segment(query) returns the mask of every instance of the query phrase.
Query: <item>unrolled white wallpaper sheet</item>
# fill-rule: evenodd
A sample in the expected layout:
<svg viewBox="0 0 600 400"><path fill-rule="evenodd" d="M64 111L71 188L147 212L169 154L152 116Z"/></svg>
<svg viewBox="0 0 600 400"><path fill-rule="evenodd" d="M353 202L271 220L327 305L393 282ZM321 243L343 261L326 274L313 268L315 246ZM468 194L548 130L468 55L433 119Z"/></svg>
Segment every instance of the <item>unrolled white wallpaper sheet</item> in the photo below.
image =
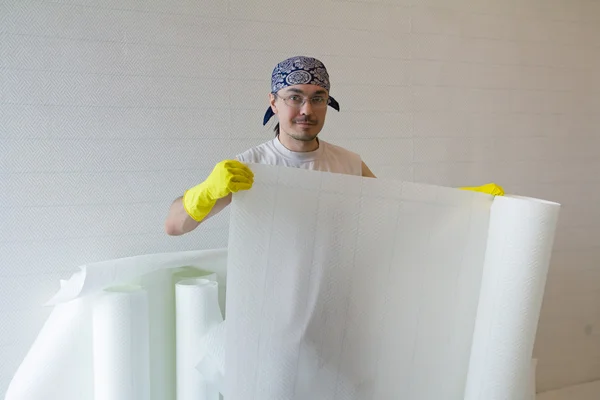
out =
<svg viewBox="0 0 600 400"><path fill-rule="evenodd" d="M252 167L256 180L252 190L236 195L232 205L227 284L226 397L237 400L327 399L346 400L388 399L434 400L522 400L527 392L534 339L559 210L557 203L518 197L501 197L450 188L257 165Z"/></svg>
<svg viewBox="0 0 600 400"><path fill-rule="evenodd" d="M9 400L66 399L217 399L218 392L228 400L365 400L378 399L445 400L525 400L530 394L531 356L560 205L542 200L512 196L498 197L450 188L264 165L250 165L256 175L253 189L233 196L228 249L144 255L87 265L65 282L46 306L55 308L14 377L5 398Z"/></svg>

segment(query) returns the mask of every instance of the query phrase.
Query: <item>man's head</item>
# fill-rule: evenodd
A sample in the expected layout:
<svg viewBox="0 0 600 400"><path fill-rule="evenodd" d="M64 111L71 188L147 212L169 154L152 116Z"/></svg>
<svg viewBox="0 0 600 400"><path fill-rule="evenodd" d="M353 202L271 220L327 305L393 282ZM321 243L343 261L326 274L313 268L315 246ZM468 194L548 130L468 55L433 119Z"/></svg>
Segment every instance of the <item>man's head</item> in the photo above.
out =
<svg viewBox="0 0 600 400"><path fill-rule="evenodd" d="M321 61L310 57L296 56L280 62L273 70L271 83L270 106L265 115L263 125L267 123L273 115L277 114L279 121L276 131L284 133L297 140L310 141L317 137L324 124L328 105L339 111L339 103L329 95L330 84L328 72Z"/></svg>

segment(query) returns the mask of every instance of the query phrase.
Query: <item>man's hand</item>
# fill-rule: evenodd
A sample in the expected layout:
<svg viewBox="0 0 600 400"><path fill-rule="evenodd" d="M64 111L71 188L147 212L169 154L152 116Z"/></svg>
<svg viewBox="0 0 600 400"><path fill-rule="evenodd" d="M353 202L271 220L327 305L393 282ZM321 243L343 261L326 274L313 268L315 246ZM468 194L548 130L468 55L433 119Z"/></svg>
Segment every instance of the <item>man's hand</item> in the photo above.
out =
<svg viewBox="0 0 600 400"><path fill-rule="evenodd" d="M254 176L253 172L244 164L236 160L225 160L218 163L205 181L198 185L186 191L183 196L182 200L185 211L196 221L200 222L206 217L214 206L216 201L227 196L232 193L242 190L247 190L252 187Z"/></svg>

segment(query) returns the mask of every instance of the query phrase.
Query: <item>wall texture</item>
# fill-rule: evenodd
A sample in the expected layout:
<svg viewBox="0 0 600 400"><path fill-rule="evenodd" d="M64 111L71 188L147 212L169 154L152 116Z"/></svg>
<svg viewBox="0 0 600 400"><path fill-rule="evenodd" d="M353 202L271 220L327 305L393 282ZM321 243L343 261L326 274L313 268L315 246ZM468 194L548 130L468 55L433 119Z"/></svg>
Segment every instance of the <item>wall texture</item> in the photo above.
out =
<svg viewBox="0 0 600 400"><path fill-rule="evenodd" d="M547 391L537 395L536 400L597 400L600 396L600 380L597 381L574 385L559 389Z"/></svg>
<svg viewBox="0 0 600 400"><path fill-rule="evenodd" d="M477 185L495 180L511 192L559 201L564 205L536 345L539 391L600 378L600 53L600 0L366 0L362 1L308 0L300 3L291 1L109 0L1 0L0 5L0 389L1 395L50 310L37 308L57 289L58 278L66 278L82 263L149 252L218 247L227 245L227 211L188 236L167 237L162 225L172 199L205 178L216 162L272 137L272 125L262 127L271 70L278 60L301 53L321 58L331 72L332 93L341 104L341 113L330 111L322 138L360 152L377 176L446 185Z"/></svg>

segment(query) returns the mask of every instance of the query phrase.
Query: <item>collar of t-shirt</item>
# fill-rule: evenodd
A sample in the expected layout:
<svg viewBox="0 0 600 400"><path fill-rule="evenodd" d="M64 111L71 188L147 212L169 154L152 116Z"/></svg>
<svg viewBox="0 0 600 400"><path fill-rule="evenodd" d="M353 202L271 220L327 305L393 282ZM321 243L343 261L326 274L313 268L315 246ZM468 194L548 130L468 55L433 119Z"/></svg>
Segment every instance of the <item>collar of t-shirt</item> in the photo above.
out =
<svg viewBox="0 0 600 400"><path fill-rule="evenodd" d="M277 152L281 155L291 160L302 162L313 161L321 156L324 150L324 142L319 140L319 146L316 150L308 152L295 152L288 149L281 143L278 137L273 138L273 144Z"/></svg>

